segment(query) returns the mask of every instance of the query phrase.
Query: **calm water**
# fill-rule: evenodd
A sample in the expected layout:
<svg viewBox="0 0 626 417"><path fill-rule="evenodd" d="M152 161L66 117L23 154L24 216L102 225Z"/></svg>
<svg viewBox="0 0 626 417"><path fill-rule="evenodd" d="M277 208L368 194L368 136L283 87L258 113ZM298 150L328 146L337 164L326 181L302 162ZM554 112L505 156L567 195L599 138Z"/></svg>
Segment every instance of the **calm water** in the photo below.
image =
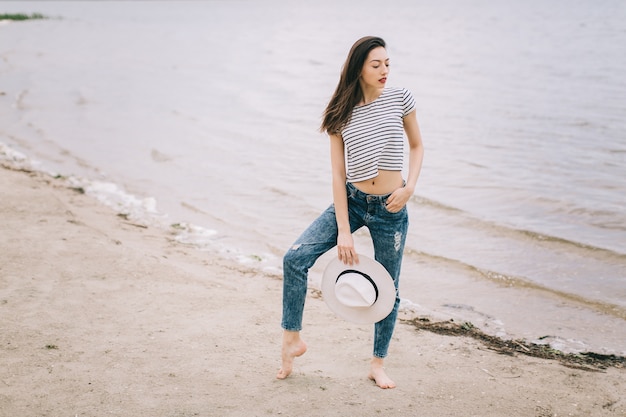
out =
<svg viewBox="0 0 626 417"><path fill-rule="evenodd" d="M415 97L427 154L415 197L409 204L411 224L401 288L406 308L423 314L469 320L499 335L545 340L565 348L626 352L626 79L622 74L626 64L626 3L619 1L492 2L486 1L416 1L360 2L358 9L346 2L224 1L195 2L0 2L0 12L41 12L57 19L0 25L0 142L38 161L43 169L89 180L92 193L110 204L157 216L162 222L190 224L179 239L279 275L281 253L331 200L327 138L317 132L320 115L333 90L348 49L362 35L376 34L386 39L392 63L389 85L409 87ZM366 231L357 233L357 245L363 253L371 252ZM328 254L311 273L311 285L316 285Z"/></svg>

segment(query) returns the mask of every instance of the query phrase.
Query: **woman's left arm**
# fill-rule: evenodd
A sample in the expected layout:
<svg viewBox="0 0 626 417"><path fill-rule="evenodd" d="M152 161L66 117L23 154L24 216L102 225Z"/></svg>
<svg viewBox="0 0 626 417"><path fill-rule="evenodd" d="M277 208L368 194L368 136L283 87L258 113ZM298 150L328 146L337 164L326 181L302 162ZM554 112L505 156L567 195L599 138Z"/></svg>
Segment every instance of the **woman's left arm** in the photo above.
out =
<svg viewBox="0 0 626 417"><path fill-rule="evenodd" d="M387 200L387 209L392 212L400 211L406 204L414 192L417 181L421 170L424 152L421 135L416 115L416 111L414 110L403 118L403 123L409 146L409 158L408 175L405 187L395 190Z"/></svg>

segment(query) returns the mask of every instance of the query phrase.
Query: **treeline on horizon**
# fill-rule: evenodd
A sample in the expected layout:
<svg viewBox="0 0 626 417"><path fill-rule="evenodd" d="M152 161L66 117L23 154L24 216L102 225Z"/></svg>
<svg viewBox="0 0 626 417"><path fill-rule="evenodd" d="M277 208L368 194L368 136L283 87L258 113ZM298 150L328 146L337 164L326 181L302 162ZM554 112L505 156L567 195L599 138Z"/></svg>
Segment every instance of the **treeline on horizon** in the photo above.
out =
<svg viewBox="0 0 626 417"><path fill-rule="evenodd" d="M0 14L0 20L15 20L17 21L35 19L44 19L47 17L40 13L25 14L23 13L3 13L5 14Z"/></svg>

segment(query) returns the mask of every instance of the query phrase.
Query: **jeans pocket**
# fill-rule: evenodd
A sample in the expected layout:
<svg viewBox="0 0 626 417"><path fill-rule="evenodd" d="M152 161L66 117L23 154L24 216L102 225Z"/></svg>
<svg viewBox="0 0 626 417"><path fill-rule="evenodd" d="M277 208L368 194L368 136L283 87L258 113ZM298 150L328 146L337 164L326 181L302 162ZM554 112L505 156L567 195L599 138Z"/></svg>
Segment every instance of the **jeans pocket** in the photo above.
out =
<svg viewBox="0 0 626 417"><path fill-rule="evenodd" d="M388 215L393 216L399 216L406 215L407 208L405 204L400 210L396 212L392 212L387 209L386 201L383 201L381 205L384 212L385 213Z"/></svg>

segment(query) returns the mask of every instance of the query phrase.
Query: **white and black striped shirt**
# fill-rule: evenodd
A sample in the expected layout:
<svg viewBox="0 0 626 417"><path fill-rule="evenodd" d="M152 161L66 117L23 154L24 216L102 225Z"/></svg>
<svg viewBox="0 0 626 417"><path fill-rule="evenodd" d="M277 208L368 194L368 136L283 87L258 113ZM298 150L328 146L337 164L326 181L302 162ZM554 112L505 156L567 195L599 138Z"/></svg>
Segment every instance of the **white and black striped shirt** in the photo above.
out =
<svg viewBox="0 0 626 417"><path fill-rule="evenodd" d="M404 88L389 88L384 89L380 96L372 102L365 105L355 107L352 112L351 119L341 131L346 153L346 168L347 182L357 182L366 180L376 177L379 169L399 171L403 170L404 152L404 139L403 118L415 109L415 102L411 92Z"/></svg>

